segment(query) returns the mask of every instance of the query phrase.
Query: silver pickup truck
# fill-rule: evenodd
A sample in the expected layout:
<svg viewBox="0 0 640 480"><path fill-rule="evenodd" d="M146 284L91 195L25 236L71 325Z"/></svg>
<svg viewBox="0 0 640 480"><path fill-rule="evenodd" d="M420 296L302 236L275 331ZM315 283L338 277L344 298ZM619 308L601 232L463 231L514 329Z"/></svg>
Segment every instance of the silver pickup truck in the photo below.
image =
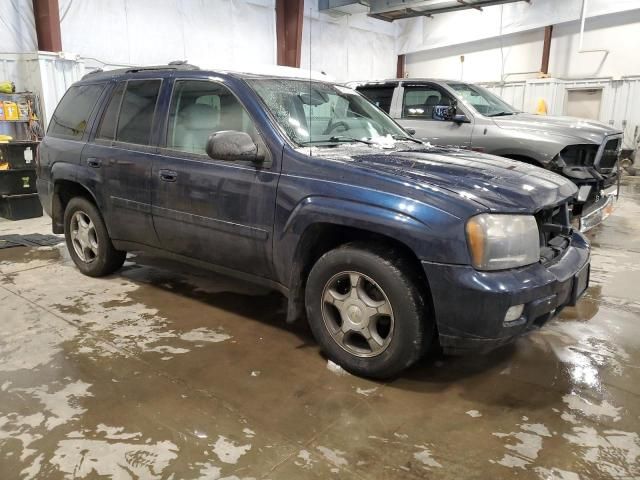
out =
<svg viewBox="0 0 640 480"><path fill-rule="evenodd" d="M522 161L549 169L570 179L579 187L578 199L574 207L573 215L580 220L580 229L585 231L600 223L612 211L614 199L617 195L619 175L617 165L622 142L622 132L599 122L577 118L535 115L518 111L496 95L479 86L455 80L409 79L350 84L419 138L435 144L458 146Z"/></svg>

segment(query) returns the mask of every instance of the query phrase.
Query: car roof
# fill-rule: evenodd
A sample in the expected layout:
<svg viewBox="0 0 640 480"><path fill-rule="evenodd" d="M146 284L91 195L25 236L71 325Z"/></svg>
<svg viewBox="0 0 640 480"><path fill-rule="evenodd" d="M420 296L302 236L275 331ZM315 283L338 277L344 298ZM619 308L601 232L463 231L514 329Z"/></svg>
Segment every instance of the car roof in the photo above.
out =
<svg viewBox="0 0 640 480"><path fill-rule="evenodd" d="M414 77L416 78L410 77L412 78L397 78L380 80L370 81L365 81L357 82L359 81L349 82L351 84L358 84L358 86L371 85L391 83L448 83L452 82L455 83L469 83L464 81L459 80L447 79L430 78Z"/></svg>
<svg viewBox="0 0 640 480"><path fill-rule="evenodd" d="M215 70L203 69L185 62L173 62L166 65L144 66L139 67L135 66L110 70L97 69L82 76L81 82L112 80L124 76L131 78L135 78L137 73L148 78L148 73L155 73L161 76L169 74L176 71L189 72L196 72L205 75L216 76L227 76L244 79L281 79L309 81L334 84L327 79L312 78L300 76L283 74L282 75L270 73L264 74L227 70Z"/></svg>

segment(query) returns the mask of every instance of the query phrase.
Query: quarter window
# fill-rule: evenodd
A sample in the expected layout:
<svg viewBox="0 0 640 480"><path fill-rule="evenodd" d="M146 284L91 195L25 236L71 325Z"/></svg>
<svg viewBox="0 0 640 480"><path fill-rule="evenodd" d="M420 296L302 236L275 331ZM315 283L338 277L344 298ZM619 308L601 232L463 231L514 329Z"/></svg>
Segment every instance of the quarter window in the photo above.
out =
<svg viewBox="0 0 640 480"><path fill-rule="evenodd" d="M215 132L227 130L243 131L247 133L257 140L257 132L251 119L246 111L233 94L223 85L205 81L188 81L184 80L176 82L171 103L167 140L167 147L176 150L197 154L206 154L206 146L209 136Z"/></svg>
<svg viewBox="0 0 640 480"><path fill-rule="evenodd" d="M116 141L144 145L148 145L150 141L155 109L156 104L161 83L161 80L129 80L126 85L126 89L123 97L117 124L116 135Z"/></svg>
<svg viewBox="0 0 640 480"><path fill-rule="evenodd" d="M72 86L63 97L55 111L52 117L47 134L64 136L79 139L83 136L91 113L104 89L104 84L94 84L90 85Z"/></svg>
<svg viewBox="0 0 640 480"><path fill-rule="evenodd" d="M452 106L456 103L450 96L433 87L405 87L404 91L403 118L411 118L433 120L439 120L435 106Z"/></svg>

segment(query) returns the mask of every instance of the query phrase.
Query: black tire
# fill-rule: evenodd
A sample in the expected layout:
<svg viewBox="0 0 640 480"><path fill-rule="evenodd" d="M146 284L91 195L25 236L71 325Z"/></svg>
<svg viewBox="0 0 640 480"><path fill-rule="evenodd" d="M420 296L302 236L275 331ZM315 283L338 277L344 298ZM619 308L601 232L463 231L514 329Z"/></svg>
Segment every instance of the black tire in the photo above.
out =
<svg viewBox="0 0 640 480"><path fill-rule="evenodd" d="M126 252L115 250L109 236L103 219L95 204L83 197L73 197L66 206L64 217L65 237L68 250L76 266L83 274L93 277L99 277L108 275L122 267L126 257ZM86 259L81 258L72 239L72 222L77 212L89 218L93 226L93 232L92 237L97 244L97 253L93 258L86 254ZM78 249L82 250L81 245L77 244Z"/></svg>
<svg viewBox="0 0 640 480"><path fill-rule="evenodd" d="M423 285L410 262L394 248L360 243L351 243L325 253L316 263L309 274L305 294L305 301L309 324L315 338L330 359L351 373L361 376L379 379L393 377L420 359L426 352L433 340L435 329L433 317L425 300L426 286ZM392 308L390 336L385 339L386 347L380 352L352 352L353 348L332 337L330 329L335 329L335 324L327 317L339 318L330 312L333 308L323 298L331 285L338 285L341 272L359 272L369 285L369 280L382 291L382 296ZM342 311L349 311L345 306L349 299L341 304ZM361 313L356 313L358 321ZM360 335L356 332L354 340Z"/></svg>

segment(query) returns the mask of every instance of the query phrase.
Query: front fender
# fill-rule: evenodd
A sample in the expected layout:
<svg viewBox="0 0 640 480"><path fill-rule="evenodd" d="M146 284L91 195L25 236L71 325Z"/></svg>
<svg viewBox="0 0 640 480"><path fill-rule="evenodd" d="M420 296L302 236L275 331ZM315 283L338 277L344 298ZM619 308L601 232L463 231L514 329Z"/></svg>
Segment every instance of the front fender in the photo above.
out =
<svg viewBox="0 0 640 480"><path fill-rule="evenodd" d="M320 196L309 196L300 202L292 212L282 232L282 239L288 234L301 234L311 225L319 223L326 223L357 228L389 236L395 233L401 234L404 243L415 251L419 249L420 238L424 236L424 231L430 227L407 214L382 207L349 200Z"/></svg>
<svg viewBox="0 0 640 480"><path fill-rule="evenodd" d="M488 145L487 152L499 156L517 155L530 158L538 162L543 165L547 165L561 150L572 142L567 142L567 138L553 135L542 135L535 131L508 129L499 129L498 138L488 140Z"/></svg>
<svg viewBox="0 0 640 480"><path fill-rule="evenodd" d="M293 271L294 254L301 239L307 229L314 225L324 224L355 228L391 238L407 246L420 259L428 258L434 262L469 264L463 223L460 219L428 205L407 200L403 211L353 200L314 195L303 198L290 213L280 233L276 238L274 249L274 262L277 267L282 266L279 277L288 280L288 273Z"/></svg>

